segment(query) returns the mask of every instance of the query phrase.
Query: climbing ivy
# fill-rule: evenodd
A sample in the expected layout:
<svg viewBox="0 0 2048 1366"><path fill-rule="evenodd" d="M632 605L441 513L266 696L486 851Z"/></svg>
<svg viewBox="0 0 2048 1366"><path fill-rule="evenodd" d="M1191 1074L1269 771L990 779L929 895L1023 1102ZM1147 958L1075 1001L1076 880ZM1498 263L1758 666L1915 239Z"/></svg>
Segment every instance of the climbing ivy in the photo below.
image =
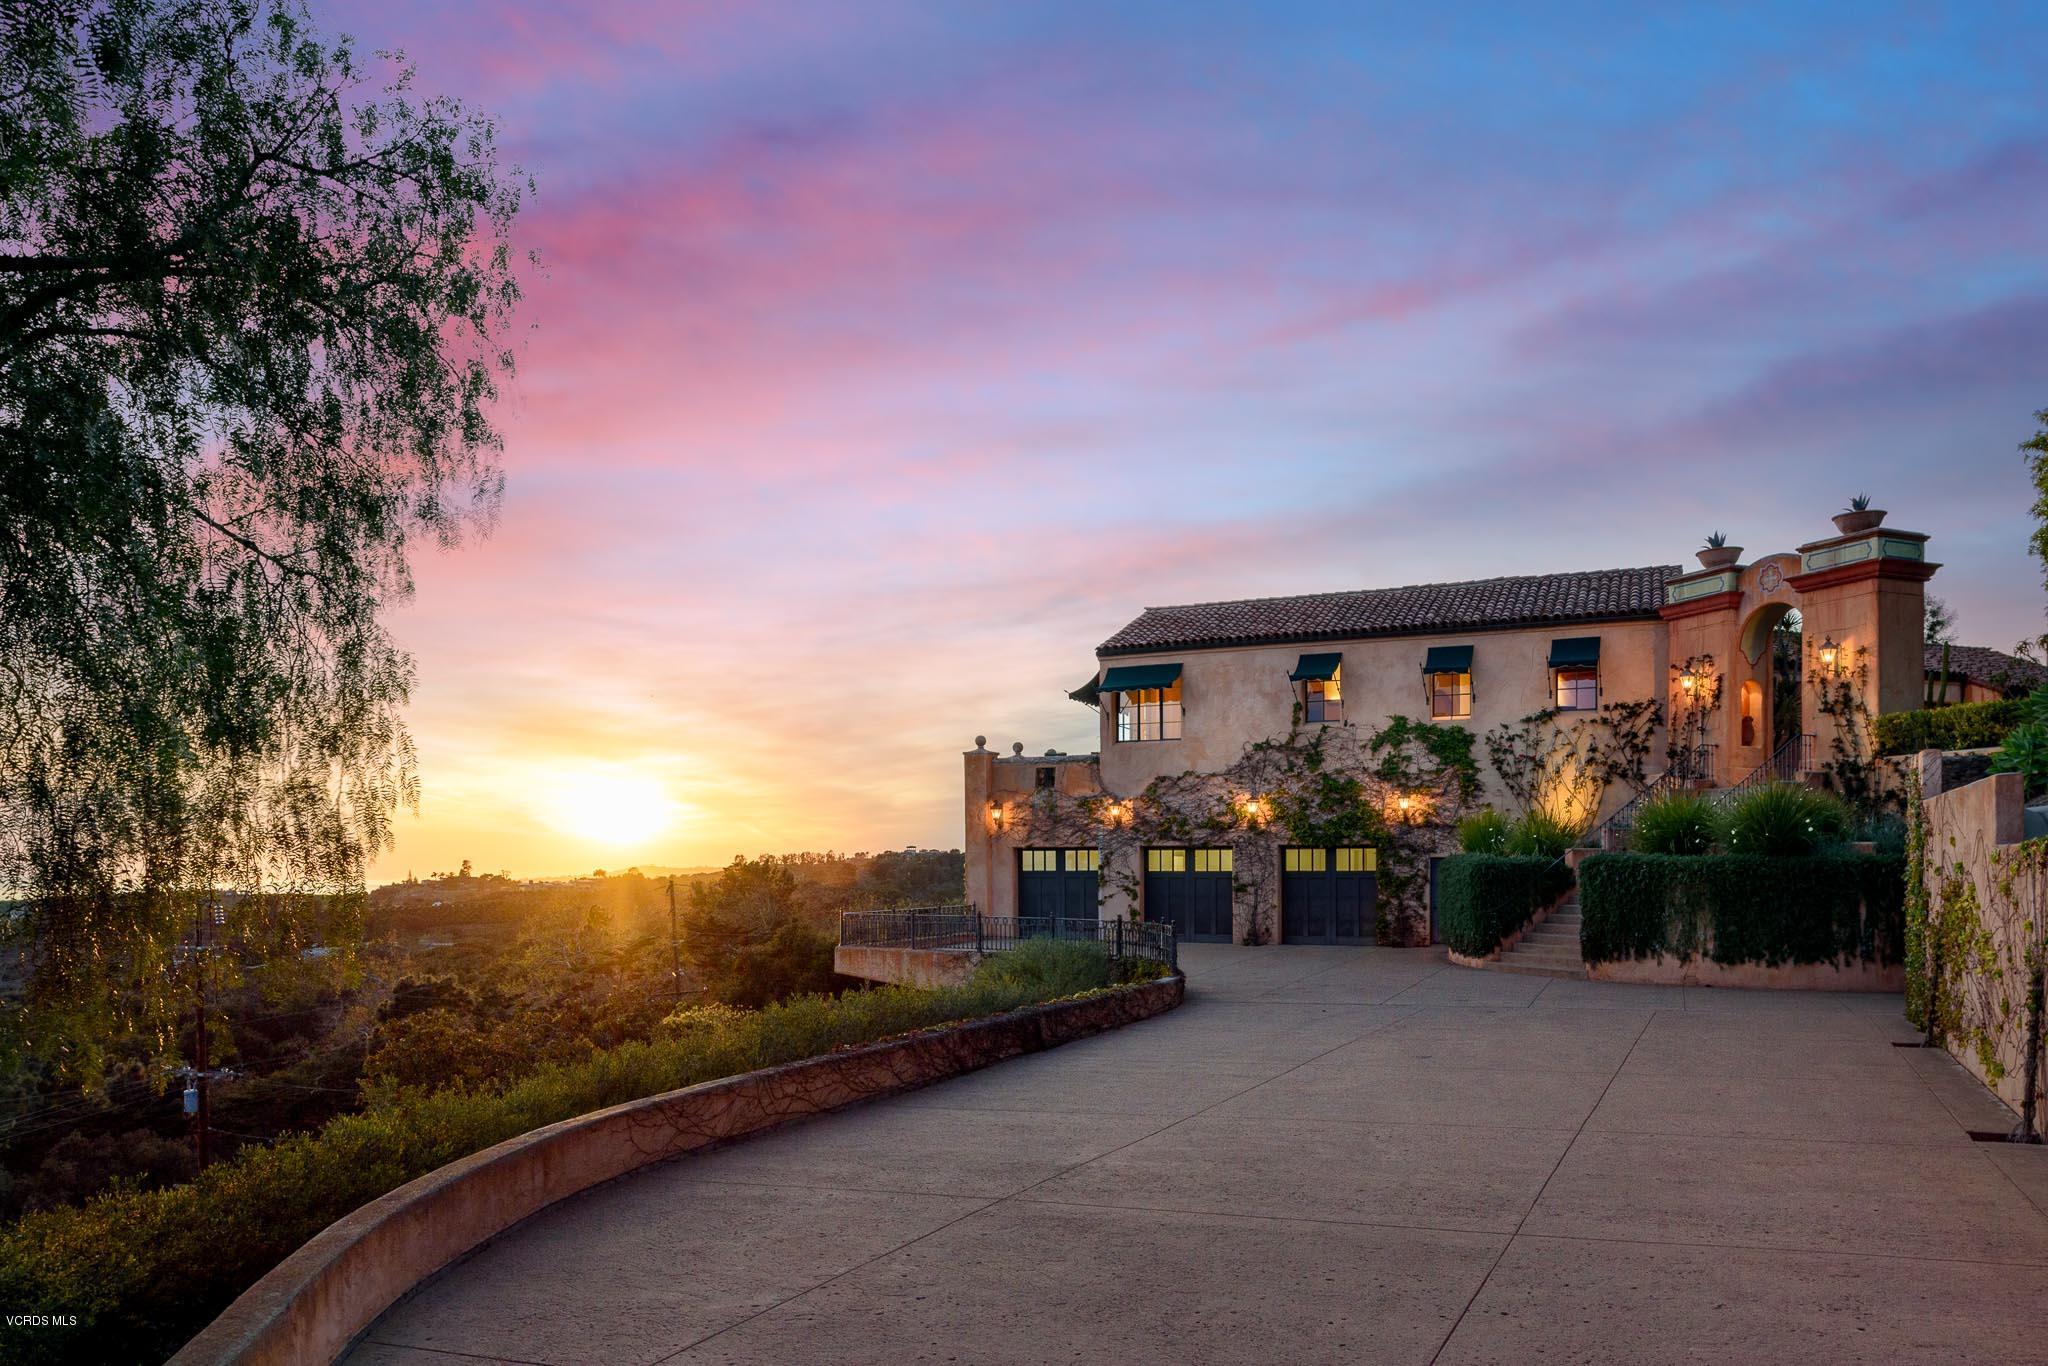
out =
<svg viewBox="0 0 2048 1366"><path fill-rule="evenodd" d="M1289 844L1317 847L1367 846L1376 849L1380 941L1411 943L1426 920L1427 857L1455 849L1451 829L1477 791L1478 777L1470 733L1394 716L1384 728L1292 725L1286 735L1248 743L1237 761L1219 772L1161 776L1129 801L1106 795L1077 798L1047 791L1020 805L1010 832L1018 844L1092 845L1102 850L1101 890L1138 905L1144 847L1160 845L1218 846L1232 849L1240 936L1245 943L1264 943L1277 936L1279 849Z"/></svg>
<svg viewBox="0 0 2048 1366"><path fill-rule="evenodd" d="M1663 705L1654 699L1605 704L1592 716L1546 708L1495 726L1483 737L1488 756L1507 793L1524 814L1543 813L1576 832L1585 828L1599 811L1608 788L1618 781L1638 793L1648 784L1647 763L1654 735L1663 720Z"/></svg>
<svg viewBox="0 0 2048 1366"><path fill-rule="evenodd" d="M1858 647L1848 668L1832 672L1819 665L1817 653L1805 669L1816 693L1816 712L1832 721L1828 758L1820 765L1823 784L1863 814L1884 808L1891 785L1886 781L1888 764L1877 755L1872 713L1865 700L1870 674L1867 649Z"/></svg>
<svg viewBox="0 0 2048 1366"><path fill-rule="evenodd" d="M1929 831L1925 808L1918 784L1910 784L1907 791L1906 812L1907 827L1904 902L1904 959L1906 967L1905 1011L1908 1018L1917 1028L1928 1028L1928 1006L1932 994L1928 960L1929 900L1925 884Z"/></svg>

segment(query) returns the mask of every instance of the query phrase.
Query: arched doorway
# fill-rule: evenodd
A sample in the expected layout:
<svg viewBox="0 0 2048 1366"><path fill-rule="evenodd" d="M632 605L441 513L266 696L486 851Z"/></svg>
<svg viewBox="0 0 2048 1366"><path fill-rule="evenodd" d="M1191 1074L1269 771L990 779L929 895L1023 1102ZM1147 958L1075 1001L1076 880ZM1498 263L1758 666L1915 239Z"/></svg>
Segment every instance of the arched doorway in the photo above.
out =
<svg viewBox="0 0 2048 1366"><path fill-rule="evenodd" d="M1736 743L1751 764L1760 764L1801 734L1803 719L1802 678L1804 656L1801 614L1787 602L1777 601L1761 604L1745 622L1738 638L1746 674L1737 692Z"/></svg>

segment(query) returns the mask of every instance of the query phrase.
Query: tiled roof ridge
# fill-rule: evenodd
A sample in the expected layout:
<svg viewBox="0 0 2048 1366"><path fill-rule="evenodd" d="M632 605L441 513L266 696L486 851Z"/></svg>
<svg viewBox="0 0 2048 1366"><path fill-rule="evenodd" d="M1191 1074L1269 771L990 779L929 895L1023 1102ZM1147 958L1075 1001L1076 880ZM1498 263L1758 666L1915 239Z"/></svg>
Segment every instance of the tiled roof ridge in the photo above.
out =
<svg viewBox="0 0 2048 1366"><path fill-rule="evenodd" d="M1147 607L1097 648L1111 654L1209 645L1349 638L1505 627L1535 623L1630 619L1653 617L1663 603L1665 585L1684 571L1674 564L1541 573Z"/></svg>
<svg viewBox="0 0 2048 1366"><path fill-rule="evenodd" d="M1209 607L1239 606L1357 596L1369 594L1451 589L1536 580L1584 578L1611 575L1663 573L1666 579L1678 577L1687 572L1680 565L1650 565L1493 576L1481 578L1333 590L1257 597L1145 605L1140 612L1181 611Z"/></svg>

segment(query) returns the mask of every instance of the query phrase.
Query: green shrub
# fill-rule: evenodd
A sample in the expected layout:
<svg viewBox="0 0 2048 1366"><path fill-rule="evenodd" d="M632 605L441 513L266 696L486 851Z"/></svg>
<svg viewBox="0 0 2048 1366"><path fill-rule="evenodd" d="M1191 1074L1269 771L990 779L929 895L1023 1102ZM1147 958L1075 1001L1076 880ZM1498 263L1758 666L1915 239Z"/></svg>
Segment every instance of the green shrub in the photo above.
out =
<svg viewBox="0 0 2048 1366"><path fill-rule="evenodd" d="M1844 802L1831 794L1791 783L1773 783L1742 795L1728 814L1726 844L1730 853L1760 856L1789 857L1805 855L1844 841L1851 826L1851 815Z"/></svg>
<svg viewBox="0 0 2048 1366"><path fill-rule="evenodd" d="M1950 705L1879 715L1872 722L1875 741L1881 755L1912 754L1924 749L1957 750L1989 748L2000 745L2008 733L2026 719L2026 698Z"/></svg>
<svg viewBox="0 0 2048 1366"><path fill-rule="evenodd" d="M1637 809L1630 835L1630 848L1645 853L1693 856L1708 854L1723 839L1724 817L1718 806L1700 794L1674 791L1645 802Z"/></svg>
<svg viewBox="0 0 2048 1366"><path fill-rule="evenodd" d="M657 1038L600 1051L571 1064L543 1066L504 1088L400 1092L384 1106L334 1119L319 1131L244 1150L183 1185L155 1191L119 1191L78 1206L30 1214L0 1232L0 1300L11 1313L76 1314L80 1326L0 1337L0 1357L21 1362L159 1361L261 1276L333 1220L430 1170L534 1128L633 1099L952 1021L994 1014L1065 993L1079 983L1102 986L1117 972L1104 953L1079 945L1037 945L991 958L965 986L927 990L892 986L851 991L839 997L802 996L756 1011L716 1007L681 1010L664 1021Z"/></svg>
<svg viewBox="0 0 2048 1366"><path fill-rule="evenodd" d="M1506 936L1522 928L1536 909L1553 903L1572 886L1572 873L1553 858L1466 854L1446 857L1439 866L1436 905L1439 931L1445 943L1462 954L1476 957L1492 953Z"/></svg>
<svg viewBox="0 0 2048 1366"><path fill-rule="evenodd" d="M1992 772L2014 772L2022 775L2026 795L2035 796L2048 789L2048 688L2038 689L2021 702L2026 718L2006 735L2003 745L1991 764Z"/></svg>
<svg viewBox="0 0 2048 1366"><path fill-rule="evenodd" d="M974 983L994 988L1024 989L1040 999L1056 999L1125 982L1151 980L1164 975L1167 969L1149 960L1127 958L1114 962L1100 943L1041 939L1026 941L1009 950L989 956L976 968Z"/></svg>
<svg viewBox="0 0 2048 1366"><path fill-rule="evenodd" d="M1464 853L1501 855L1506 853L1512 825L1502 813L1489 809L1470 813L1457 823L1456 832L1460 848Z"/></svg>
<svg viewBox="0 0 2048 1366"><path fill-rule="evenodd" d="M1571 848L1583 832L1580 827L1543 811L1530 811L1517 820L1509 833L1506 852L1510 855L1528 857L1558 858Z"/></svg>
<svg viewBox="0 0 2048 1366"><path fill-rule="evenodd" d="M1668 955L1682 959L1704 956L1721 963L1902 962L1904 951L1904 859L1896 856L1830 854L1802 857L1769 857L1728 854L1703 858L1647 854L1602 854L1586 857L1579 869L1583 952L1588 963Z"/></svg>

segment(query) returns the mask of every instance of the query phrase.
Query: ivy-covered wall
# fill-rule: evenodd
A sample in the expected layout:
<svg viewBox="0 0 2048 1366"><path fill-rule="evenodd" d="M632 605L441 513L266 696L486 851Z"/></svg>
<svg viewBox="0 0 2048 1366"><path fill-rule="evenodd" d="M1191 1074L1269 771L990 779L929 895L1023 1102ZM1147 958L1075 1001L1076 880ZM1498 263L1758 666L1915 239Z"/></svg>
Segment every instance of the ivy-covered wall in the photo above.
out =
<svg viewBox="0 0 2048 1366"><path fill-rule="evenodd" d="M1248 743L1237 760L1219 772L1188 772L1154 779L1132 798L1103 793L1078 797L1054 787L1003 805L1002 847L1092 847L1102 850L1101 883L1105 915L1123 913L1139 906L1145 848L1174 845L1230 848L1234 865L1234 939L1247 945L1278 942L1281 850L1290 844L1320 847L1365 846L1377 850L1378 941L1390 945L1428 942L1428 857L1455 850L1453 827L1479 793L1480 771L1471 731L1393 716L1382 725L1296 726L1280 737Z"/></svg>
<svg viewBox="0 0 2048 1366"><path fill-rule="evenodd" d="M2022 789L2017 774L2000 774L1913 804L1908 840L1918 887L1909 900L1908 938L1916 950L1909 968L1908 1015L2017 1111L2024 1106L2029 1016L2039 1012L2038 983L2048 931L2048 838L2024 839ZM2048 1130L2037 1106L2036 1131Z"/></svg>

